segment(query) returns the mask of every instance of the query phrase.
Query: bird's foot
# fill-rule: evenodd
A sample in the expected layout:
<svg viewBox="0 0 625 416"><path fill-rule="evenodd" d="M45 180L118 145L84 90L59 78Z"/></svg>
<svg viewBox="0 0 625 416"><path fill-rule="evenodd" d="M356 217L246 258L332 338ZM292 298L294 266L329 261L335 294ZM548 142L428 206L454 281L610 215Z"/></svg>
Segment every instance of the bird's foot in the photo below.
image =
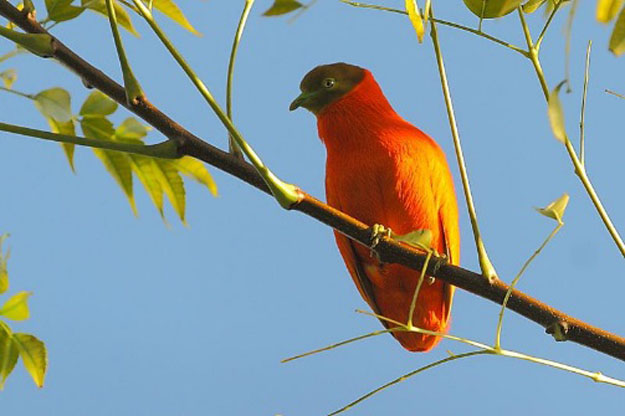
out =
<svg viewBox="0 0 625 416"><path fill-rule="evenodd" d="M392 238L393 233L391 229L384 226L380 224L374 224L371 228L371 235L370 239L371 243L370 248L371 249L370 254L371 257L376 256L379 261L379 257L374 250L379 243L383 237Z"/></svg>

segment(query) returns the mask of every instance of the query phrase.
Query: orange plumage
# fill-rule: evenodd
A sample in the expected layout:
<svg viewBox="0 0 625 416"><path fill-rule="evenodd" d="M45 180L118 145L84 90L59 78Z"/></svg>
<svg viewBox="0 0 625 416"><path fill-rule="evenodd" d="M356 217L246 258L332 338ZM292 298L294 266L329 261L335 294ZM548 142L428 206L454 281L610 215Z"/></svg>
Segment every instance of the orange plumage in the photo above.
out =
<svg viewBox="0 0 625 416"><path fill-rule="evenodd" d="M367 224L381 224L401 235L419 229L429 229L433 234L432 245L439 253L445 253L453 265L459 263L459 243L458 210L452 178L443 151L430 137L403 119L394 111L369 71L354 66L363 72L348 90L316 110L319 136L327 148L326 179L327 203ZM395 264L383 264L370 255L370 250L335 232L336 242L347 267L362 296L376 313L400 322L407 322L411 302L420 272ZM413 325L437 332L446 332L449 321L454 287L439 280L432 283L425 282L421 287L413 317ZM392 333L403 347L411 351L428 351L438 343L440 337L404 332ZM338 74L336 79L327 77L335 83L340 82Z"/></svg>

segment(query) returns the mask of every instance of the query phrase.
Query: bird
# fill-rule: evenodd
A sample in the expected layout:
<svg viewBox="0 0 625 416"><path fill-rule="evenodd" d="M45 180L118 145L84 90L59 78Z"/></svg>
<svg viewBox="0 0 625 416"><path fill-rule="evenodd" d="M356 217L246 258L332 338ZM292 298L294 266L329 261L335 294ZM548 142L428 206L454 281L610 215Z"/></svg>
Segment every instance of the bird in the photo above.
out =
<svg viewBox="0 0 625 416"><path fill-rule="evenodd" d="M432 138L405 120L395 112L370 71L358 66L339 62L316 67L306 74L300 84L301 94L289 105L291 111L301 107L310 111L316 116L319 137L326 148L325 186L327 203L372 227L379 224L399 235L418 230L431 230L431 247L445 256L449 263L458 265L460 256L460 238L457 203L453 180L444 152ZM370 248L353 241L335 230L334 235L339 251L360 294L376 314L401 323L408 322L411 302L421 273L399 264L384 263L371 254ZM455 286L429 276L420 289L412 321L413 326L444 334L448 329ZM422 352L431 350L441 340L440 336L406 331L390 330L391 334L407 351ZM385 320L380 320L388 330L398 326Z"/></svg>

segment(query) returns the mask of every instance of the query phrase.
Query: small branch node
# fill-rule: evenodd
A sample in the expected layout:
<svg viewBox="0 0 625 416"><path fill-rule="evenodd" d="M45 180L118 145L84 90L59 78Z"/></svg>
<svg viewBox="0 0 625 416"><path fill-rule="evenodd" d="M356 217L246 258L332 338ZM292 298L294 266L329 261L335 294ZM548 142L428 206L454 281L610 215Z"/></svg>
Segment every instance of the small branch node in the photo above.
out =
<svg viewBox="0 0 625 416"><path fill-rule="evenodd" d="M545 332L548 334L552 335L555 340L559 342L565 341L569 340L568 339L569 324L564 321L558 320L546 327Z"/></svg>

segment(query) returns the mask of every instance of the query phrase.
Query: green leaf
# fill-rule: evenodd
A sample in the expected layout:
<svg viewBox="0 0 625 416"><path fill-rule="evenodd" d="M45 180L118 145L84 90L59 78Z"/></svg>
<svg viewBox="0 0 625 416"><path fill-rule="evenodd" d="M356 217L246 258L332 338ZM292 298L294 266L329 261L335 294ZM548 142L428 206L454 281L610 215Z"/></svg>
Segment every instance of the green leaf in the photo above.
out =
<svg viewBox="0 0 625 416"><path fill-rule="evenodd" d="M15 69L9 69L2 72L0 72L0 77L2 80L5 87L6 88L10 89L16 80L17 78L17 73Z"/></svg>
<svg viewBox="0 0 625 416"><path fill-rule="evenodd" d="M494 18L498 18L507 15L513 11L521 4L522 0L463 0L468 9L474 14L479 17L487 19Z"/></svg>
<svg viewBox="0 0 625 416"><path fill-rule="evenodd" d="M127 197L131 206L133 213L137 214L133 193L133 187L132 174L129 157L126 153L115 151L99 149L93 149L95 154L102 162L107 170L117 182ZM112 140L114 133L113 125L106 117L100 116L84 116L81 122L81 127L85 136L89 138L101 140Z"/></svg>
<svg viewBox="0 0 625 416"><path fill-rule="evenodd" d="M430 249L432 242L432 234L431 230L427 229L420 230L415 230L403 235L393 235L393 238L398 241L403 242L415 247L425 249Z"/></svg>
<svg viewBox="0 0 625 416"><path fill-rule="evenodd" d="M610 39L609 46L609 50L617 56L622 55L625 51L625 5L619 15L616 22L612 33Z"/></svg>
<svg viewBox="0 0 625 416"><path fill-rule="evenodd" d="M295 0L275 0L272 6L268 10L263 13L263 16L275 16L287 14L304 6L301 3Z"/></svg>
<svg viewBox="0 0 625 416"><path fill-rule="evenodd" d="M50 126L51 132L61 134L72 136L76 136L75 132L75 128L74 121L70 120L67 122L59 122L52 118L46 118ZM74 156L75 146L73 143L61 143L63 149L66 156L71 169L75 172L74 160Z"/></svg>
<svg viewBox="0 0 625 416"><path fill-rule="evenodd" d="M530 14L537 10L538 8L544 4L546 0L528 0L522 7L524 13Z"/></svg>
<svg viewBox="0 0 625 416"><path fill-rule="evenodd" d="M412 23L417 35L419 43L421 43L423 39L425 32L425 28L423 20L420 14L418 6L416 0L405 0L405 7L408 14L409 18Z"/></svg>
<svg viewBox="0 0 625 416"><path fill-rule="evenodd" d="M597 4L596 13L596 18L598 22L605 23L609 23L617 14L619 10L623 4L624 0L598 0Z"/></svg>
<svg viewBox="0 0 625 416"><path fill-rule="evenodd" d="M129 117L120 124L115 131L115 137L121 140L142 140L148 133L148 131L152 128L141 123L133 117Z"/></svg>
<svg viewBox="0 0 625 416"><path fill-rule="evenodd" d="M566 192L560 197L553 201L544 208L535 208L539 213L547 217L554 219L560 223L563 217L564 213L569 201L569 196Z"/></svg>
<svg viewBox="0 0 625 416"><path fill-rule="evenodd" d="M201 37L201 34L192 26L178 6L171 0L153 0L153 7L187 30L196 35ZM149 1L143 0L146 5Z"/></svg>
<svg viewBox="0 0 625 416"><path fill-rule="evenodd" d="M85 9L81 7L72 6L71 4L74 0L45 0L45 3L48 14L48 19L58 22L67 21L75 18L81 14Z"/></svg>
<svg viewBox="0 0 625 416"><path fill-rule="evenodd" d="M34 336L29 334L19 333L14 333L12 338L19 351L19 354L26 369L29 373L38 387L43 387L47 366L47 352L44 343Z"/></svg>
<svg viewBox="0 0 625 416"><path fill-rule="evenodd" d="M217 187L212 177L203 163L198 160L188 156L185 156L179 159L175 159L171 161L180 172L185 175L206 186L213 195L217 196Z"/></svg>
<svg viewBox="0 0 625 416"><path fill-rule="evenodd" d="M153 163L155 167L154 172L170 202L182 222L185 223L185 189L183 181L178 172L175 166L171 161L163 159L152 159Z"/></svg>
<svg viewBox="0 0 625 416"><path fill-rule="evenodd" d="M152 158L139 155L129 154L132 169L137 175L157 209L164 220L163 201L163 189L160 180L159 181L160 175L154 170L158 168L155 166Z"/></svg>
<svg viewBox="0 0 625 416"><path fill-rule="evenodd" d="M52 88L41 92L34 96L34 103L37 109L47 118L52 118L60 122L67 122L72 119L71 104L71 98L69 93L65 90L61 88Z"/></svg>
<svg viewBox="0 0 625 416"><path fill-rule="evenodd" d="M2 245L5 239L8 238L8 234L2 234L0 237L0 294L1 294L7 291L9 287L9 283L7 265L8 260L10 256L10 251L7 250L6 254L4 254L2 249Z"/></svg>
<svg viewBox="0 0 625 416"><path fill-rule="evenodd" d="M13 370L16 364L19 354L18 349L12 339L12 333L5 323L0 322L0 389L1 391L7 378Z"/></svg>
<svg viewBox="0 0 625 416"><path fill-rule="evenodd" d="M95 90L89 95L83 104L80 110L80 115L97 115L104 116L109 115L115 112L118 107L118 104L103 93L97 90Z"/></svg>
<svg viewBox="0 0 625 416"><path fill-rule="evenodd" d="M6 301L4 305L0 309L0 315L4 316L5 318L17 321L25 320L29 318L29 311L27 302L28 298L32 295L32 292L23 291L16 294Z"/></svg>
<svg viewBox="0 0 625 416"><path fill-rule="evenodd" d="M567 136L565 126L564 115L560 99L559 98L559 92L561 88L567 81L562 81L549 93L548 100L548 115L552 131L557 140L563 143L567 141Z"/></svg>
<svg viewBox="0 0 625 416"><path fill-rule="evenodd" d="M114 2L114 7L117 20L118 24L134 35L138 37L139 36L135 29L133 25L130 17L126 10L116 2ZM83 7L90 9L108 18L108 14L106 5L105 0L80 0Z"/></svg>

